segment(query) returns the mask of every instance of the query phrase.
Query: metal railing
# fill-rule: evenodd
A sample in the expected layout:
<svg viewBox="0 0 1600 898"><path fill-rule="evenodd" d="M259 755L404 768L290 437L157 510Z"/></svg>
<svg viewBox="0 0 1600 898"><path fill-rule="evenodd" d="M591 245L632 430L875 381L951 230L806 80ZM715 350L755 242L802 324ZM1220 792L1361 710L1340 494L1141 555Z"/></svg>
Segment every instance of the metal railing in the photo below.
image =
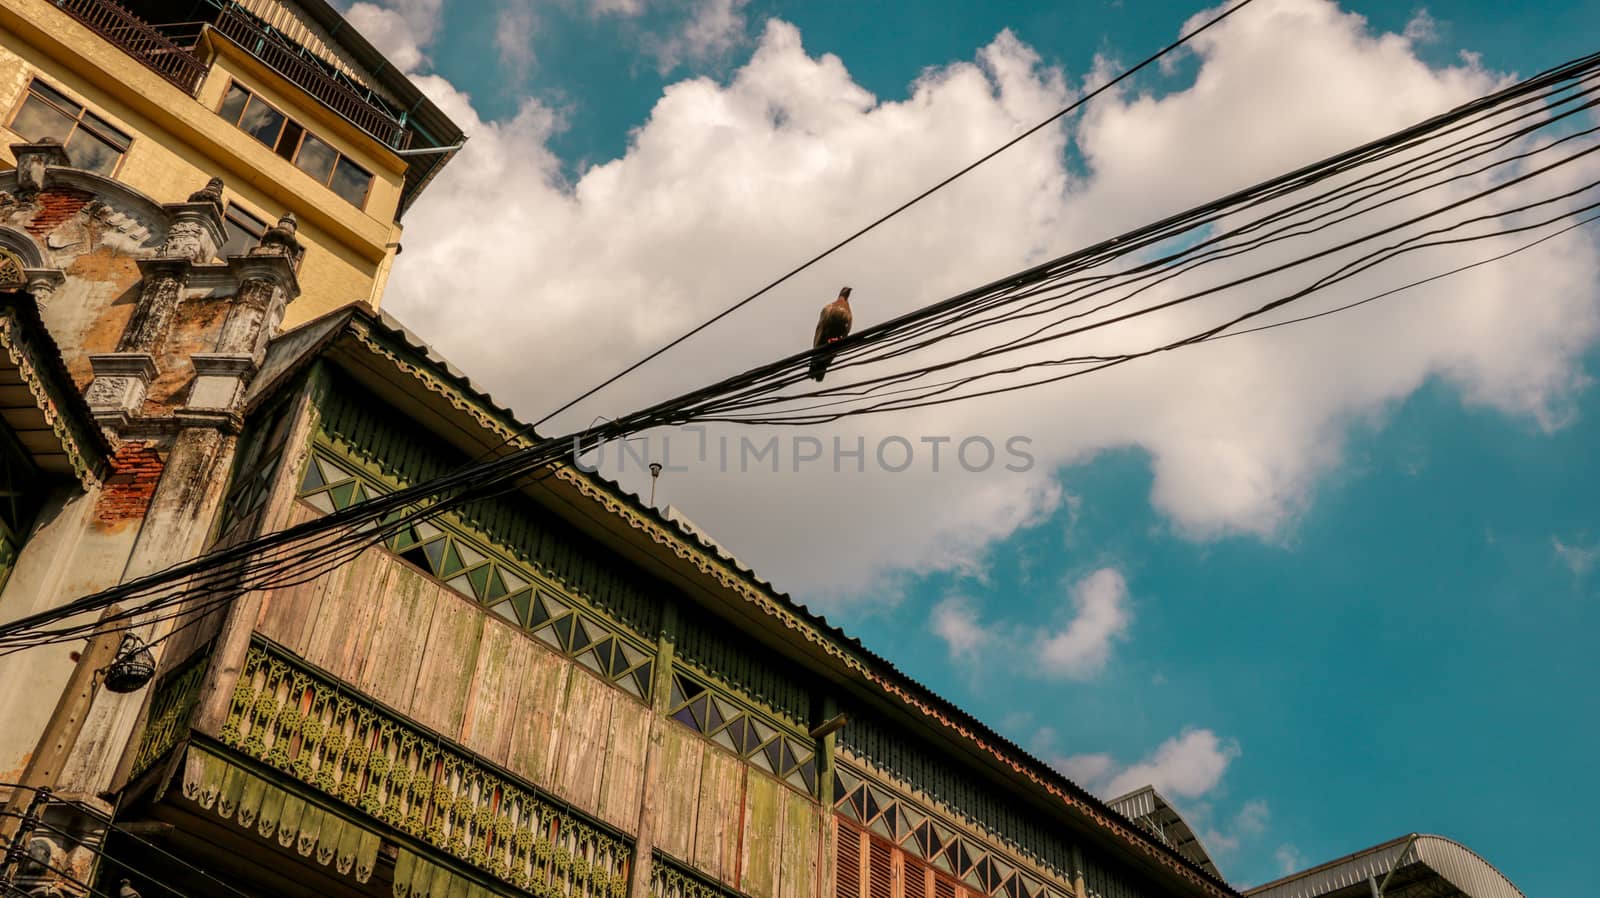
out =
<svg viewBox="0 0 1600 898"><path fill-rule="evenodd" d="M410 131L353 89L333 77L242 15L230 8L224 8L212 24L215 29L364 131L395 149L406 149L410 142Z"/></svg>
<svg viewBox="0 0 1600 898"><path fill-rule="evenodd" d="M204 63L151 25L111 0L55 0L56 6L192 96L198 89L207 69Z"/></svg>

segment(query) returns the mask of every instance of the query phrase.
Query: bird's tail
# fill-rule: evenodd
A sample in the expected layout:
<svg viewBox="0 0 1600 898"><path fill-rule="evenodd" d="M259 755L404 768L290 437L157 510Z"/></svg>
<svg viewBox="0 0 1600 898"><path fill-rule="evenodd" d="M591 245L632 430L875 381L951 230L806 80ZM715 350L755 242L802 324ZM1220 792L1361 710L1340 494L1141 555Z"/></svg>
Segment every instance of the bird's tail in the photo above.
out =
<svg viewBox="0 0 1600 898"><path fill-rule="evenodd" d="M820 382L824 379L825 373L833 359L834 353L829 352L820 354L814 357L810 364L810 375L813 380Z"/></svg>

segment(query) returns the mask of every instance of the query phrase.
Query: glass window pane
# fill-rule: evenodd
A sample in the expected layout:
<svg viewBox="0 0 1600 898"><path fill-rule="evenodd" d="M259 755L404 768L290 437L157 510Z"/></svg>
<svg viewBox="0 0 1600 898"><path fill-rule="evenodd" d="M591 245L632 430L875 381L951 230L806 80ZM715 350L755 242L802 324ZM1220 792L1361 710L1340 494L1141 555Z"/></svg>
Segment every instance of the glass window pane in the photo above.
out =
<svg viewBox="0 0 1600 898"><path fill-rule="evenodd" d="M224 221L226 240L219 252L221 258L244 254L257 243L267 226L264 221L230 203L227 210ZM317 467L311 464L310 468Z"/></svg>
<svg viewBox="0 0 1600 898"><path fill-rule="evenodd" d="M358 207L363 207L372 178L370 174L345 158L341 157L335 170L330 186L339 195Z"/></svg>
<svg viewBox="0 0 1600 898"><path fill-rule="evenodd" d="M230 86L218 113L229 123L237 125L250 95L236 84Z"/></svg>
<svg viewBox="0 0 1600 898"><path fill-rule="evenodd" d="M270 148L275 146L285 120L281 113L252 97L238 126Z"/></svg>
<svg viewBox="0 0 1600 898"><path fill-rule="evenodd" d="M30 92L49 100L74 117L83 111L83 106L71 100L61 93L43 82L36 80L29 85Z"/></svg>
<svg viewBox="0 0 1600 898"><path fill-rule="evenodd" d="M292 119L287 121L275 148L278 155L289 160L293 159L298 148L304 129Z"/></svg>
<svg viewBox="0 0 1600 898"><path fill-rule="evenodd" d="M321 183L327 184L338 157L336 152L322 140L308 133L303 141L295 164Z"/></svg>
<svg viewBox="0 0 1600 898"><path fill-rule="evenodd" d="M37 97L29 96L13 120L12 129L27 140L37 141L49 136L65 142L75 124L74 120Z"/></svg>
<svg viewBox="0 0 1600 898"><path fill-rule="evenodd" d="M88 130L79 128L72 136L66 146L69 159L75 167L108 176L113 172L122 153Z"/></svg>
<svg viewBox="0 0 1600 898"><path fill-rule="evenodd" d="M109 123L92 113L85 113L82 119L83 124L95 130L98 136L114 147L119 151L127 151L132 139Z"/></svg>

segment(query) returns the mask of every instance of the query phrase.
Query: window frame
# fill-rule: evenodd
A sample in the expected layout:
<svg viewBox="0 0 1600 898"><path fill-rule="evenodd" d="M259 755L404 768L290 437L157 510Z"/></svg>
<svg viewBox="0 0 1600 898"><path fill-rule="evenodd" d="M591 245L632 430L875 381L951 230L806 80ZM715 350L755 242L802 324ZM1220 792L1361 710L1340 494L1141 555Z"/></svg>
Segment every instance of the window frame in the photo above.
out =
<svg viewBox="0 0 1600 898"><path fill-rule="evenodd" d="M221 252L228 242L227 226L232 223L248 236L252 237L258 242L264 234L272 225L266 217L258 216L255 212L234 200L229 200L224 207L224 241L223 246L218 248L218 254L219 258L227 259L227 255ZM235 220L235 216L246 218L260 224L260 233L252 233ZM248 252L249 246L244 251Z"/></svg>
<svg viewBox="0 0 1600 898"><path fill-rule="evenodd" d="M29 140L14 128L15 122L30 98L34 98L72 120L73 124L66 137L61 141L63 148L70 154L68 145L79 129L84 128L94 137L115 150L117 144L101 133L101 129L84 121L85 115L92 115L126 141L126 148L117 150L117 162L103 177L116 178L132 149L136 139L133 134L124 132L102 112L92 109L90 104L73 98L70 93L35 73L30 73L28 80L5 120L5 128L25 140ZM34 91L35 84L44 84L49 91L59 95L79 107L75 114L63 108L43 92Z"/></svg>
<svg viewBox="0 0 1600 898"><path fill-rule="evenodd" d="M229 123L235 128L253 139L255 135L240 124L251 103L258 102L277 113L283 120L272 145L265 145L268 150L344 201L350 203L359 211L365 212L375 177L367 167L357 162L333 143L261 96L259 92L235 78L231 76L214 111L225 121L229 121L222 111L229 97L235 89L246 95L246 101L235 120ZM326 179L320 181L298 163L298 158L308 136L313 136L333 153L334 157ZM367 176L366 186L359 202L354 202L331 186L342 164L348 164ZM278 150L278 144L282 139L285 131L291 124L301 130L290 155L286 156Z"/></svg>

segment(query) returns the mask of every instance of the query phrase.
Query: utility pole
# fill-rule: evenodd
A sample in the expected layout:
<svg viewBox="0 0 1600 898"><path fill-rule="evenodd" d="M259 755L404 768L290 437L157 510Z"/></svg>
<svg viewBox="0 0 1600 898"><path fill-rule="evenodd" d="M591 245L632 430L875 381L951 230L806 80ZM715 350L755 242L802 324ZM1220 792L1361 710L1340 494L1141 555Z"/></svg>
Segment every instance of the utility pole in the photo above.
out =
<svg viewBox="0 0 1600 898"><path fill-rule="evenodd" d="M0 821L0 843L10 845L23 818L23 810L33 802L35 796L48 793L56 784L62 769L83 727L99 684L101 673L115 660L122 637L112 617L120 612L119 606L111 606L102 613L98 627L78 659L70 677L5 808L6 814Z"/></svg>

